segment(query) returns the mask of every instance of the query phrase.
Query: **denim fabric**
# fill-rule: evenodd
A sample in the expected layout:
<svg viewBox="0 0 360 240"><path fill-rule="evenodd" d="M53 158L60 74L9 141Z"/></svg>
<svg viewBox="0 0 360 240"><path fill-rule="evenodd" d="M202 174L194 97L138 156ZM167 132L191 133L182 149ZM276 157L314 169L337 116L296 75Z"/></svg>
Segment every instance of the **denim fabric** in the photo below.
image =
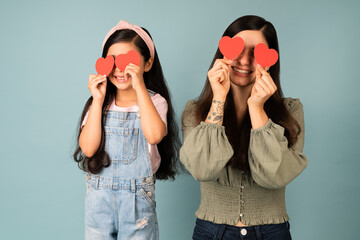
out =
<svg viewBox="0 0 360 240"><path fill-rule="evenodd" d="M87 185L87 192L85 202L85 240L132 239L156 240L159 238L157 218L155 208L156 208L155 195L154 191L155 187L148 150L148 143L142 131L139 114L136 112L128 112L106 111L104 114L104 124L106 139L105 151L109 154L111 161L110 167L104 168L98 175L88 174L86 181Z"/></svg>
<svg viewBox="0 0 360 240"><path fill-rule="evenodd" d="M239 227L222 224L216 224L205 220L197 219L196 224L193 235L193 240L291 240L290 230L290 226L288 222L286 222L279 224L271 224L254 226L246 227Z"/></svg>

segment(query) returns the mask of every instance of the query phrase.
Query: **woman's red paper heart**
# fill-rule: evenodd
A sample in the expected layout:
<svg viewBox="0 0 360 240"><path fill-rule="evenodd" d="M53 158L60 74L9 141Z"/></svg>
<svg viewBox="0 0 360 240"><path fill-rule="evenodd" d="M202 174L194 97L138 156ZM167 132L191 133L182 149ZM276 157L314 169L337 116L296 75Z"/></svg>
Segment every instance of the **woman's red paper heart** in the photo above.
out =
<svg viewBox="0 0 360 240"><path fill-rule="evenodd" d="M243 51L244 47L244 42L242 38L240 37L231 38L227 36L225 36L221 38L219 42L219 48L221 52L227 59L231 59L232 60L234 59Z"/></svg>
<svg viewBox="0 0 360 240"><path fill-rule="evenodd" d="M140 61L140 57L137 51L132 50L125 54L119 54L115 59L115 64L117 68L123 72L128 64L132 63L136 65L139 65Z"/></svg>
<svg viewBox="0 0 360 240"><path fill-rule="evenodd" d="M256 45L254 52L255 59L259 65L260 64L263 67L269 67L273 65L277 62L278 58L278 54L276 50L272 49L268 49L268 48L264 43L260 43Z"/></svg>
<svg viewBox="0 0 360 240"><path fill-rule="evenodd" d="M108 76L111 72L113 68L114 64L114 60L113 56L110 55L105 58L106 59L102 58L102 57L97 60L95 66L97 73L101 75L105 75Z"/></svg>

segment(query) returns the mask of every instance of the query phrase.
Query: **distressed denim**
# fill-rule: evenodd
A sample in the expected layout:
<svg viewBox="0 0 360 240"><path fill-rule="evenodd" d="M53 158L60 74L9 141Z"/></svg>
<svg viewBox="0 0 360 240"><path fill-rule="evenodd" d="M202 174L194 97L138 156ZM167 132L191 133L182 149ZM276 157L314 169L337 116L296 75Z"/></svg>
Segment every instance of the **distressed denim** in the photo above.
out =
<svg viewBox="0 0 360 240"><path fill-rule="evenodd" d="M139 114L135 112L106 111L103 118L106 138L105 143L105 150L109 154L111 161L110 166L101 170L99 174L88 174L86 178L87 188L87 192L85 202L85 239L88 240L126 240L131 239L156 240L159 238L157 217L156 212L155 191L155 181L152 172L151 164L148 149L148 143L142 131Z"/></svg>

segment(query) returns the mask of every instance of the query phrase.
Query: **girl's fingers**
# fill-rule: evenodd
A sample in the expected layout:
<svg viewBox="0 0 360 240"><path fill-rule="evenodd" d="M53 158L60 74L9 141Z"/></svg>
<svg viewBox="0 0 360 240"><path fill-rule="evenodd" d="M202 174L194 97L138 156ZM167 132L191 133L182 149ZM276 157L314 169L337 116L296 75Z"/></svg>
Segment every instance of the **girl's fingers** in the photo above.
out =
<svg viewBox="0 0 360 240"><path fill-rule="evenodd" d="M95 88L101 83L106 82L107 78L106 77L104 78L96 79L92 81L89 85L90 88Z"/></svg>
<svg viewBox="0 0 360 240"><path fill-rule="evenodd" d="M93 79L90 83L90 85L98 84L98 83L106 80L107 79L106 76L104 77L97 77Z"/></svg>

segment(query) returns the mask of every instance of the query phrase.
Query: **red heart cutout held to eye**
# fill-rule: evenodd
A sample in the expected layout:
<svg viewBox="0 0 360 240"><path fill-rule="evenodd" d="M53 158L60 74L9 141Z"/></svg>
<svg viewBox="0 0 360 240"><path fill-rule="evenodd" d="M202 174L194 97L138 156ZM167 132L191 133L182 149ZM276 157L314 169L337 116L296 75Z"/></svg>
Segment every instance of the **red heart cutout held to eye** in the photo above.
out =
<svg viewBox="0 0 360 240"><path fill-rule="evenodd" d="M219 48L221 52L227 59L231 59L232 60L234 59L243 51L244 47L244 42L242 38L240 37L231 38L227 36L225 36L221 38L219 42Z"/></svg>
<svg viewBox="0 0 360 240"><path fill-rule="evenodd" d="M102 57L97 60L95 66L97 73L101 75L105 75L108 76L112 70L114 65L114 60L113 56L110 55L105 58L102 58Z"/></svg>
<svg viewBox="0 0 360 240"><path fill-rule="evenodd" d="M258 44L257 44L254 51L254 55L257 62L259 64L263 67L269 67L273 65L277 62L278 58L278 54L276 50L272 49L268 49L268 48L264 43L260 43Z"/></svg>
<svg viewBox="0 0 360 240"><path fill-rule="evenodd" d="M136 65L139 65L140 61L140 57L137 51L132 50L125 54L119 54L115 59L115 64L117 68L123 72L128 64L132 63Z"/></svg>

